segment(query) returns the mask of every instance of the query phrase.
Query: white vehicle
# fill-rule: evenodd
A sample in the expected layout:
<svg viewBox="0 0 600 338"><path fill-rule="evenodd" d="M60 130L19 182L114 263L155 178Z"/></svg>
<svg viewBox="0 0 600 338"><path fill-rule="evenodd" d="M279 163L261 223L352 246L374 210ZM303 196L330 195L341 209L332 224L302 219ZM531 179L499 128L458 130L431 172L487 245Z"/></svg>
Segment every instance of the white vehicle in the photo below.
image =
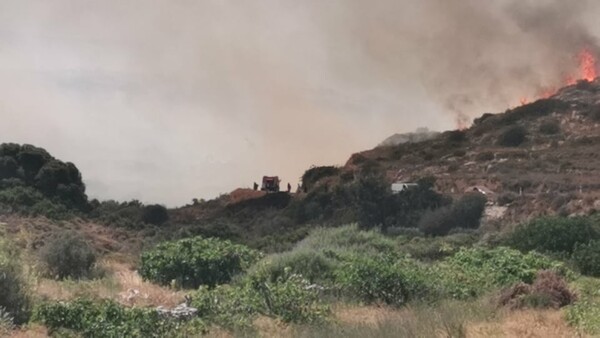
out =
<svg viewBox="0 0 600 338"><path fill-rule="evenodd" d="M396 182L391 185L392 193L398 193L406 190L411 188L415 188L418 187L418 184L416 183L400 182Z"/></svg>

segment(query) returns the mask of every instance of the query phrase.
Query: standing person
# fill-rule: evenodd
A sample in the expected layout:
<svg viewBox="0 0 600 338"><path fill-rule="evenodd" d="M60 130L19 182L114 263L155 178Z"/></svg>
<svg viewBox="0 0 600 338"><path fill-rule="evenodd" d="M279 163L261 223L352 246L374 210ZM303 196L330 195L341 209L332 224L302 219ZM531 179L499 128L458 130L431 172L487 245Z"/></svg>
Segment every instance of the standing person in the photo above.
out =
<svg viewBox="0 0 600 338"><path fill-rule="evenodd" d="M287 192L290 193L291 191L291 185L289 182L287 185Z"/></svg>
<svg viewBox="0 0 600 338"><path fill-rule="evenodd" d="M255 192L258 188L258 184L255 182L254 181L253 190L255 190Z"/></svg>

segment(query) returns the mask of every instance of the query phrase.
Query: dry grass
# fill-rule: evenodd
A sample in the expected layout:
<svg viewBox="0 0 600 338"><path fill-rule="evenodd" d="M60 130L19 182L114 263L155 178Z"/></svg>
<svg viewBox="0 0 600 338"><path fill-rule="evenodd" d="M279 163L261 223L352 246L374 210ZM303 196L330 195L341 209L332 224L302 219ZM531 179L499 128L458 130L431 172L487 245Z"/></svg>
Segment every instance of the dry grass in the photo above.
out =
<svg viewBox="0 0 600 338"><path fill-rule="evenodd" d="M451 303L432 308L425 307L409 308L397 310L384 307L339 307L335 310L336 324L325 328L313 328L305 327L295 330L295 335L301 337L362 337L471 337L475 338L492 337L517 337L540 338L567 337L584 337L566 323L560 310L526 310L510 311L494 309L483 303ZM274 335L281 338L285 335Z"/></svg>
<svg viewBox="0 0 600 338"><path fill-rule="evenodd" d="M42 338L49 337L47 329L45 327L38 325L28 325L30 326L23 327L19 329L12 332L8 337L13 338Z"/></svg>
<svg viewBox="0 0 600 338"><path fill-rule="evenodd" d="M570 337L586 337L577 332L574 328L568 326L563 317L563 312L556 310L520 310L510 312L501 320L497 322L486 322L470 324L467 327L467 337L481 338L486 337L522 337L537 338Z"/></svg>
<svg viewBox="0 0 600 338"><path fill-rule="evenodd" d="M406 309L399 310L387 307L369 306L356 307L340 306L334 311L337 320L342 323L348 324L377 325L385 321L398 319L400 317L415 316L410 310Z"/></svg>
<svg viewBox="0 0 600 338"><path fill-rule="evenodd" d="M72 281L68 280L63 281L59 281L43 278L39 279L35 289L35 293L45 298L57 300L68 300L82 296L98 298L106 298L115 300L125 305L150 306L160 306L173 307L183 302L185 293L180 291L175 291L143 281L137 272L127 263L121 261L109 259L111 260L104 260L100 263L101 269L105 271L106 277L93 280Z"/></svg>

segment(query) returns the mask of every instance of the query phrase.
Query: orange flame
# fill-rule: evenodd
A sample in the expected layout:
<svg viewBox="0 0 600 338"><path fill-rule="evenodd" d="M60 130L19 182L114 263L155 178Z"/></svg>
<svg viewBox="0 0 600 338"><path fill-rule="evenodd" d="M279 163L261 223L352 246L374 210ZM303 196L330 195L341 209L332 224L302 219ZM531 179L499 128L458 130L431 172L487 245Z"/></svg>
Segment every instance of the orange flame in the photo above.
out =
<svg viewBox="0 0 600 338"><path fill-rule="evenodd" d="M594 80L597 76L596 63L597 63L596 59L589 49L586 48L581 51L579 55L580 66L581 78L590 82Z"/></svg>
<svg viewBox="0 0 600 338"><path fill-rule="evenodd" d="M574 85L580 80L584 80L590 82L594 81L598 76L597 59L589 48L584 48L578 53L579 69L579 76L568 75L564 80L564 85ZM550 87L542 88L538 93L537 97L542 98L548 98L555 95L558 89ZM526 97L522 97L519 101L521 105L529 104L530 100Z"/></svg>

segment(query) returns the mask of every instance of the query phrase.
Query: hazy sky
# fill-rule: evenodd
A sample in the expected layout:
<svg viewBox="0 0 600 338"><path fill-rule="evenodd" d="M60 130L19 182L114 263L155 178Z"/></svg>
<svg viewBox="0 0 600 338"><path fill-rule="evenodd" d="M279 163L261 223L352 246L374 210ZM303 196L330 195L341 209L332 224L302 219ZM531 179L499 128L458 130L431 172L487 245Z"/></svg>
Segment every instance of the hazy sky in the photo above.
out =
<svg viewBox="0 0 600 338"><path fill-rule="evenodd" d="M600 13L592 1L565 1L395 0L254 0L250 1L202 0L0 0L0 133L2 142L30 143L45 148L59 159L74 162L82 171L90 197L139 200L175 206L190 202L192 198L209 198L259 181L263 174L278 175L294 186L305 169L312 165L341 164L354 152L371 148L393 133L411 131L423 125L437 131L456 127L457 118L470 119L487 111L499 111L516 104L521 96L533 96L547 86L555 86L576 69L576 54L579 48L597 49L593 19Z"/></svg>

